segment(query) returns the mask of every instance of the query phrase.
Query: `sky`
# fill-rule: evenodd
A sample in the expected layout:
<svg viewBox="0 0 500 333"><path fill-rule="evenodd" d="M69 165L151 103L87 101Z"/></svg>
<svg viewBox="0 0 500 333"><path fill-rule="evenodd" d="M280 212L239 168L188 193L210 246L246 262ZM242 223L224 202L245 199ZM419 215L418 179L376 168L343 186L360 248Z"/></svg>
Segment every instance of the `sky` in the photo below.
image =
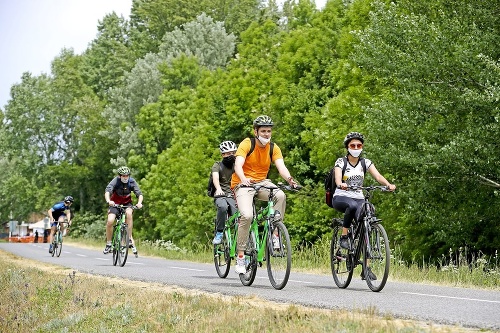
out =
<svg viewBox="0 0 500 333"><path fill-rule="evenodd" d="M76 54L81 54L96 36L98 22L107 14L114 12L128 19L133 0L0 0L0 109L4 109L10 97L10 89L13 84L20 83L23 72L29 72L36 76L45 73L50 74L50 64L60 53L63 48L72 48ZM323 8L326 0L315 0L318 8Z"/></svg>

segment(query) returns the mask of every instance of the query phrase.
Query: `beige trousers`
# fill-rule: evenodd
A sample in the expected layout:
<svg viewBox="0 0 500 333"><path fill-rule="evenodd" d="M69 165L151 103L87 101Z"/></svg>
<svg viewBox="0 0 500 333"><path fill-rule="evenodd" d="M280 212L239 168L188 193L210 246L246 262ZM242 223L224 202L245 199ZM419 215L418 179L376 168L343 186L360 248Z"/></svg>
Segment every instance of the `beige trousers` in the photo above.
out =
<svg viewBox="0 0 500 333"><path fill-rule="evenodd" d="M254 188L248 187L241 187L237 186L235 193L238 209L240 213L237 242L237 251L244 251L246 248L249 235L249 231L253 218L253 201L254 195L258 200L267 201L269 196L269 190L261 188L257 194ZM274 192L274 209L280 211L283 220L286 206L286 195L281 189ZM268 186L275 185L269 180L267 179L255 184Z"/></svg>

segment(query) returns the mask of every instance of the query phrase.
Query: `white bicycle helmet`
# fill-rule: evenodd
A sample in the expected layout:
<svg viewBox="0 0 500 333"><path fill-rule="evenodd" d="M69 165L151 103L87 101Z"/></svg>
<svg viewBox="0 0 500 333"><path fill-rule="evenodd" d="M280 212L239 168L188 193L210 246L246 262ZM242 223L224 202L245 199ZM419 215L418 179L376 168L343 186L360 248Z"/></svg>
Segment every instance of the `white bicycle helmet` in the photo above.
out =
<svg viewBox="0 0 500 333"><path fill-rule="evenodd" d="M237 147L235 143L231 141L223 141L219 146L220 152L223 153L232 152L237 150Z"/></svg>

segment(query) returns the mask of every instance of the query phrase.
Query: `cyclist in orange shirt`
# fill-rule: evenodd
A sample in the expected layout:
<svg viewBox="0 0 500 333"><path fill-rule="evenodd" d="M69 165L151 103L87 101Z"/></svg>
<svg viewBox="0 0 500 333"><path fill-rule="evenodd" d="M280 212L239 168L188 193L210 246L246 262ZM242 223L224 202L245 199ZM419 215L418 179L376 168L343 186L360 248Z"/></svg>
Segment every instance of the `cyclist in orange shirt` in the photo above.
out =
<svg viewBox="0 0 500 333"><path fill-rule="evenodd" d="M241 215L239 223L237 245L238 254L236 262L236 273L243 275L246 271L244 257L244 251L247 245L250 225L253 218L253 199L255 195L260 200L267 201L269 193L268 189L260 189L258 192L249 185L260 184L267 186L272 186L273 184L267 177L272 162L274 162L280 175L293 187L297 187L297 183L293 178L285 165L281 149L275 144L270 142L274 124L271 118L265 115L256 118L253 123L253 126L255 138L246 138L240 144L236 153L236 159L234 169L235 172L232 177L231 186L235 194L237 205ZM281 213L281 217L284 217L286 205L286 196L284 192L280 190L276 192L275 209ZM253 152L250 150L254 146Z"/></svg>

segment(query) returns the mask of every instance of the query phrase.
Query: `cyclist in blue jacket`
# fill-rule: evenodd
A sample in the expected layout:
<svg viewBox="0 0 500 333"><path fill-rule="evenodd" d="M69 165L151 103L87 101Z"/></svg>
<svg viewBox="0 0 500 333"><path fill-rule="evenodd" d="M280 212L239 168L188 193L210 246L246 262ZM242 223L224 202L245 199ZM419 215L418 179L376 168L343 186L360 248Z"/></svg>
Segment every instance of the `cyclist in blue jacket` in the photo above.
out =
<svg viewBox="0 0 500 333"><path fill-rule="evenodd" d="M50 223L51 228L49 240L50 242L49 253L52 253L53 249L52 245L53 237L57 227L57 223L63 222L66 217L69 227L71 224L71 214L70 207L74 200L72 196L66 196L63 201L58 202L53 205L51 209L48 210L49 219L51 224ZM61 231L64 233L66 226L65 224L61 224Z"/></svg>

